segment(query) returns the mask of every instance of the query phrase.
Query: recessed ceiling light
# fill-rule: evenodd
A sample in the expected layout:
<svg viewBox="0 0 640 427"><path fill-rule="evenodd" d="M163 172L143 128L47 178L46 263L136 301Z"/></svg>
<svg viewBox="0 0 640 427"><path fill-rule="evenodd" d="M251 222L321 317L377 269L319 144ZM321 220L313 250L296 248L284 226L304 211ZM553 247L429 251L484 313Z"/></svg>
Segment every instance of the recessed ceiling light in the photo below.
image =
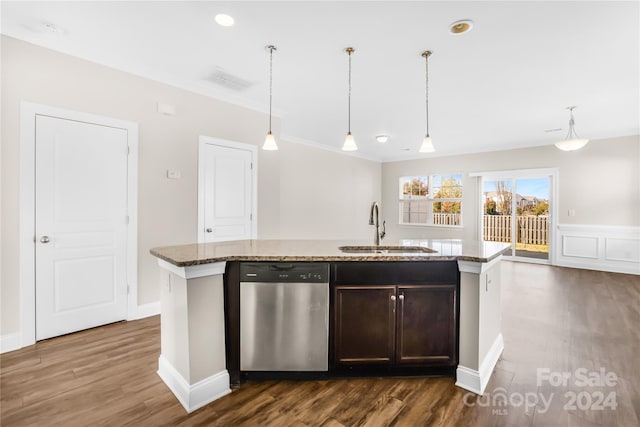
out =
<svg viewBox="0 0 640 427"><path fill-rule="evenodd" d="M449 26L449 30L450 34L457 35L465 33L469 31L473 28L473 22L470 20L460 20L453 23Z"/></svg>
<svg viewBox="0 0 640 427"><path fill-rule="evenodd" d="M382 143L386 143L388 141L389 137L388 135L377 135L376 138L377 142Z"/></svg>
<svg viewBox="0 0 640 427"><path fill-rule="evenodd" d="M227 27L233 26L235 21L234 20L230 15L224 14L218 14L215 16L215 20L219 25Z"/></svg>

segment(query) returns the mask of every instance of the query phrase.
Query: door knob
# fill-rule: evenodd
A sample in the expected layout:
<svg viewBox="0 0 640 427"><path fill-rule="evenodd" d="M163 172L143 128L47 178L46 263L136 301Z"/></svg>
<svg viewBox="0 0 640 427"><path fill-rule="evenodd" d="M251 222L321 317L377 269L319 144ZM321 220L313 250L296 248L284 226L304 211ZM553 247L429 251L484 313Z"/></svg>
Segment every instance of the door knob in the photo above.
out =
<svg viewBox="0 0 640 427"><path fill-rule="evenodd" d="M45 235L46 236L43 236L40 240L41 243L48 243L50 241L49 237Z"/></svg>
<svg viewBox="0 0 640 427"><path fill-rule="evenodd" d="M204 230L208 233L211 233L213 231L212 228L206 228L206 230Z"/></svg>
<svg viewBox="0 0 640 427"><path fill-rule="evenodd" d="M391 301L395 301L396 300L396 296L395 295L391 295L390 297Z"/></svg>

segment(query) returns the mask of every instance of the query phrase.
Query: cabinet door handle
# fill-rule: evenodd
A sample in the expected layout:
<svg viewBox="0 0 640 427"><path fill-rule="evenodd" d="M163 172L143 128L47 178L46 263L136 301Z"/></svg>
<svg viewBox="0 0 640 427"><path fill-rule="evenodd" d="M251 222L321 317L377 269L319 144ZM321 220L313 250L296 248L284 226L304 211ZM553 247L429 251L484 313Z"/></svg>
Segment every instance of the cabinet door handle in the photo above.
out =
<svg viewBox="0 0 640 427"><path fill-rule="evenodd" d="M395 305L396 300L396 296L395 295L391 295L390 298L390 300L392 304L392 312L395 313L396 309L396 303Z"/></svg>
<svg viewBox="0 0 640 427"><path fill-rule="evenodd" d="M404 294L400 294L399 297L400 301L403 302L404 300Z"/></svg>

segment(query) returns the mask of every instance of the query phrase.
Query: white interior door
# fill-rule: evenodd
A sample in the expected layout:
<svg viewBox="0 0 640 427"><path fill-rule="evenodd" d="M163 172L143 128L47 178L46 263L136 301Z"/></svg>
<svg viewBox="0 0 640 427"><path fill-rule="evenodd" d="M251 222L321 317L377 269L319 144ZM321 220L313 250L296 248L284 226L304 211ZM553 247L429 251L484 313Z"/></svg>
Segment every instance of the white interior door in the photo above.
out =
<svg viewBox="0 0 640 427"><path fill-rule="evenodd" d="M203 220L199 221L201 242L208 242L249 239L253 238L254 187L252 159L253 155L252 151L239 148L234 148L208 143L201 145L200 162L200 187L202 208L201 213Z"/></svg>
<svg viewBox="0 0 640 427"><path fill-rule="evenodd" d="M118 128L46 116L36 116L35 226L36 236L35 248L36 308L36 339L43 339L125 319L127 315L127 286L126 263L127 239L127 130Z"/></svg>

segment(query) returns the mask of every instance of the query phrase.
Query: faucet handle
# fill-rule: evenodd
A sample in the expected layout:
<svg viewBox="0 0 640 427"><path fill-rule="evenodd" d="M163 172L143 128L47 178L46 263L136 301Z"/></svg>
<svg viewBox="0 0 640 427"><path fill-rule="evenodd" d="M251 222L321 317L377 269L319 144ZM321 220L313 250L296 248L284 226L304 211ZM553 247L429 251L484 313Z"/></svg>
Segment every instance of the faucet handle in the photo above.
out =
<svg viewBox="0 0 640 427"><path fill-rule="evenodd" d="M382 227L382 231L380 233L380 238L383 239L385 237L386 233L386 220L383 220Z"/></svg>

